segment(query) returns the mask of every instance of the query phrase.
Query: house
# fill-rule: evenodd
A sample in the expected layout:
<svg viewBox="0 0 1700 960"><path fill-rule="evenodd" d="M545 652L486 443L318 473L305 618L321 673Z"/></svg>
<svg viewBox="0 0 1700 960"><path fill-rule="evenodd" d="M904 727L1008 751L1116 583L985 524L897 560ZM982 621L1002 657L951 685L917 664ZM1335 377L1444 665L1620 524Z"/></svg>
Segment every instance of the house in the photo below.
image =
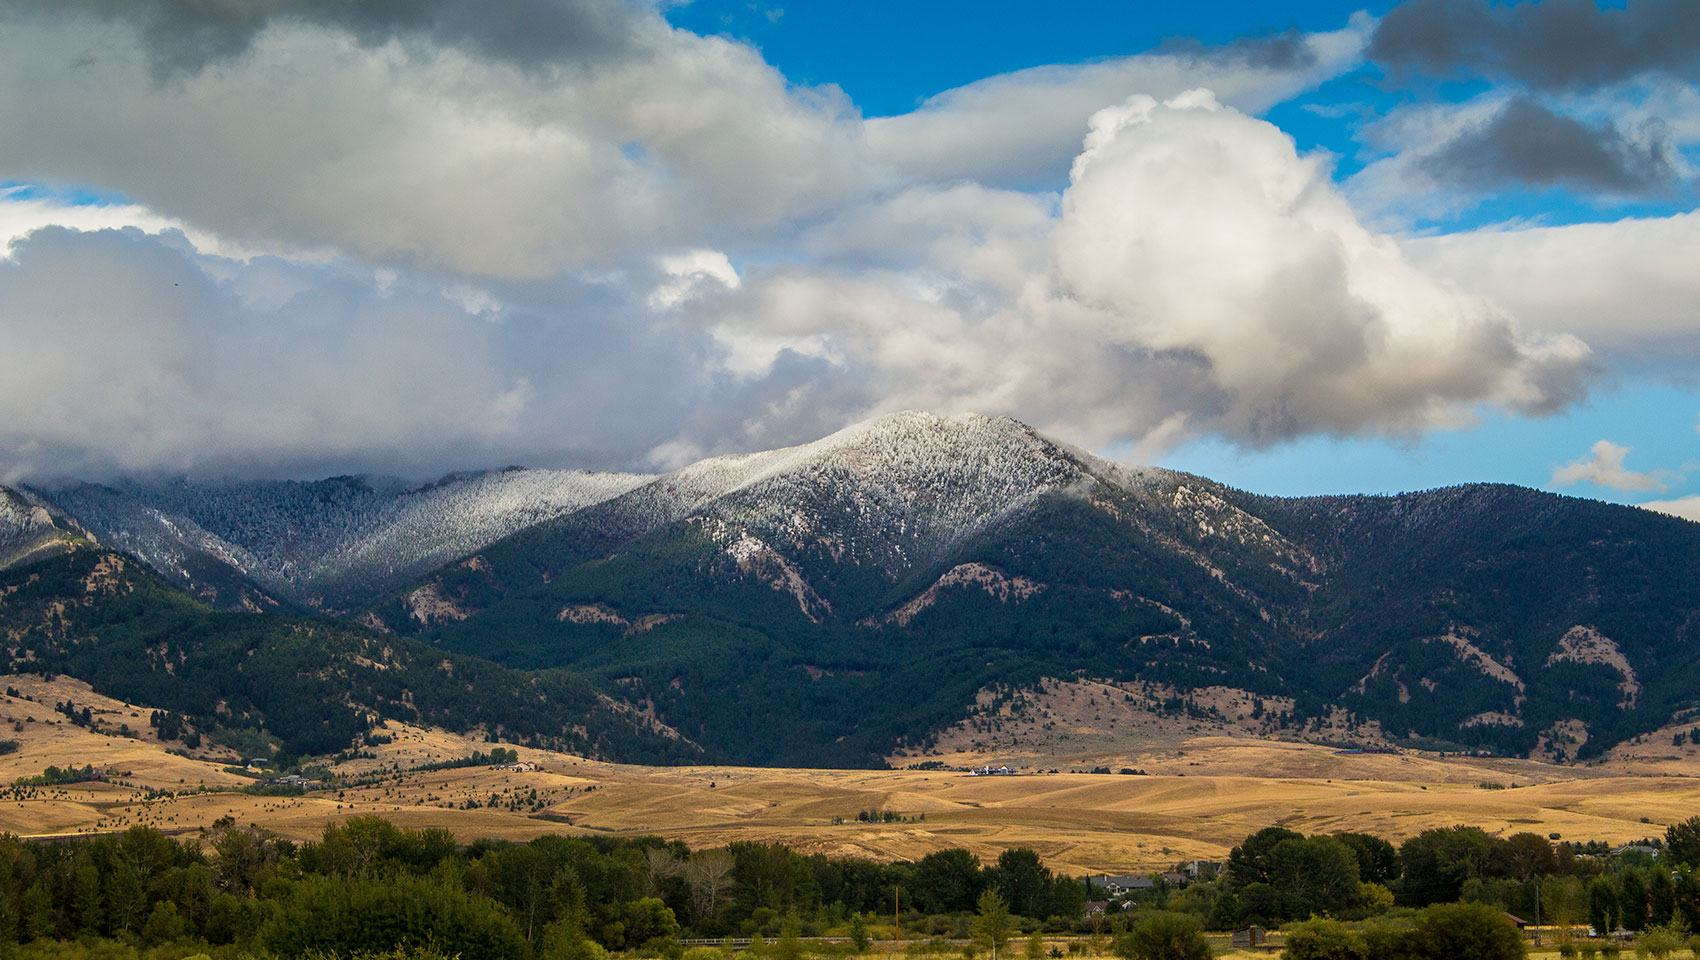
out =
<svg viewBox="0 0 1700 960"><path fill-rule="evenodd" d="M1095 900L1086 902L1083 906L1083 912L1086 917L1102 916L1106 914L1109 904L1107 900Z"/></svg>
<svg viewBox="0 0 1700 960"><path fill-rule="evenodd" d="M1504 914L1505 918L1515 925L1519 930L1523 930L1528 926L1528 922L1508 912Z"/></svg>
<svg viewBox="0 0 1700 960"><path fill-rule="evenodd" d="M1155 885L1155 879L1152 875L1132 876L1119 876L1101 875L1097 877L1088 877L1088 883L1092 888L1114 895L1119 895L1131 892L1151 890Z"/></svg>
<svg viewBox="0 0 1700 960"><path fill-rule="evenodd" d="M1012 776L1016 774L1015 770L1007 765L994 767L989 764L970 771L970 776Z"/></svg>
<svg viewBox="0 0 1700 960"><path fill-rule="evenodd" d="M534 772L538 770L537 764L529 761L521 761L508 765L506 769L513 772Z"/></svg>
<svg viewBox="0 0 1700 960"><path fill-rule="evenodd" d="M1177 871L1167 871L1158 875L1158 878L1173 886L1183 886L1191 879L1184 873Z"/></svg>
<svg viewBox="0 0 1700 960"><path fill-rule="evenodd" d="M1215 879L1221 871L1223 866L1222 862L1212 861L1194 860L1182 864L1179 869L1188 879L1197 880L1206 880Z"/></svg>
<svg viewBox="0 0 1700 960"><path fill-rule="evenodd" d="M1267 939L1267 930L1258 926L1252 925L1233 931L1231 938L1231 946L1236 949L1249 949L1263 946Z"/></svg>

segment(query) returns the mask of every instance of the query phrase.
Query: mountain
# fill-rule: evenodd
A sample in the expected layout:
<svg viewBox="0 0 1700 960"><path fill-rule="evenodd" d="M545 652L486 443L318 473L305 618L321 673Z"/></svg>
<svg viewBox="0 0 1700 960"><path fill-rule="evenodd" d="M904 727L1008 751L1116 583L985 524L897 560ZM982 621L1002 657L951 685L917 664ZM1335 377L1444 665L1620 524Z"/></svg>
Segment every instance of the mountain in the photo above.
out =
<svg viewBox="0 0 1700 960"><path fill-rule="evenodd" d="M791 449L709 460L504 539L429 576L369 611L383 628L514 666L570 666L700 742L746 762L865 763L965 719L989 690L1035 686L1043 677L1159 682L1178 692L1174 708L1217 720L1187 692L1219 687L1293 702L1275 722L1293 731L1333 717L1362 734L1569 757L1586 756L1694 708L1700 526L1643 511L1504 486L1480 485L1386 497L1267 499L1174 471L1124 468L1058 443L1010 419L898 414Z"/></svg>
<svg viewBox="0 0 1700 960"><path fill-rule="evenodd" d="M1008 418L903 413L879 418L793 448L706 460L662 477L604 477L531 512L486 510L476 536L436 489L346 479L291 485L61 487L50 502L107 544L142 527L91 507L111 500L171 522L173 538L282 599L346 611L350 630L517 671L568 671L631 714L653 719L709 760L804 765L865 765L1020 709L1043 729L1057 685L1102 680L1124 697L1206 726L1252 723L1260 733L1321 735L1578 759L1700 711L1700 525L1635 509L1492 484L1380 497L1265 498L1177 471L1119 466L1058 442ZM170 574L169 551L135 552ZM484 473L475 484L518 482Z"/></svg>
<svg viewBox="0 0 1700 960"><path fill-rule="evenodd" d="M582 678L560 671L521 672L334 620L213 611L127 557L83 541L0 571L0 635L6 636L3 671L69 675L87 681L99 692L168 712L187 749L200 749L203 738L247 756L265 756L275 749L290 755L337 753L358 744L376 716L441 726L460 732L483 731L509 739L588 754L668 762L695 759L702 751L650 719L599 693Z"/></svg>
<svg viewBox="0 0 1700 960"><path fill-rule="evenodd" d="M24 564L68 551L86 537L86 533L62 514L57 515L43 503L21 491L0 487L0 570Z"/></svg>
<svg viewBox="0 0 1700 960"><path fill-rule="evenodd" d="M134 555L212 605L230 609L264 609L283 603L334 614L355 608L436 567L516 531L624 492L649 478L638 475L510 468L498 471L452 475L425 486L372 477L338 477L316 482L252 481L131 480L107 485L69 482L30 491L37 497L74 516L103 544Z"/></svg>

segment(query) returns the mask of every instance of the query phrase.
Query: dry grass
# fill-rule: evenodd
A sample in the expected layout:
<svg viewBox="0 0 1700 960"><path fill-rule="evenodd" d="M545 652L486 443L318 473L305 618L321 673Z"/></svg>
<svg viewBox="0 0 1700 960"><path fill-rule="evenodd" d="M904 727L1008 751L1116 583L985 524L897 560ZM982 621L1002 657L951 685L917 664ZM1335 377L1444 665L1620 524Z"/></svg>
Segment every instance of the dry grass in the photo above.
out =
<svg viewBox="0 0 1700 960"><path fill-rule="evenodd" d="M802 851L909 860L938 849L960 845L989 860L1010 846L1031 846L1053 867L1074 873L1161 868L1189 858L1219 859L1244 835L1274 823L1309 832L1361 829L1396 841L1430 827L1471 822L1499 835L1527 831L1620 843L1655 834L1700 806L1700 779L1695 762L1661 760L1657 776L1628 776L1638 763L1623 756L1591 768L1411 754L1341 755L1326 747L1234 737L1176 737L1125 760L1153 776L1066 773L976 778L953 772L623 766L517 747L534 772L474 767L420 773L409 769L488 750L496 745L435 730L388 724L393 742L368 749L375 756L344 762L337 772L371 778L369 785L296 797L262 797L227 789L254 781L222 770L223 758L195 759L168 754L146 728L147 711L97 696L77 682L9 679L25 698L0 699L0 714L15 717L20 752L0 758L0 779L38 774L46 764L109 767L126 775L124 782L12 791L0 800L0 830L35 836L115 831L138 823L189 834L226 815L299 840L318 836L326 825L360 814L380 814L408 827L444 827L463 839L487 836L523 839L545 833L662 834L703 848L738 840L782 841ZM130 722L134 738L102 735L62 721L51 703L68 698L112 722ZM887 824L856 822L860 810L892 810L907 821ZM145 787L183 793L144 800Z"/></svg>

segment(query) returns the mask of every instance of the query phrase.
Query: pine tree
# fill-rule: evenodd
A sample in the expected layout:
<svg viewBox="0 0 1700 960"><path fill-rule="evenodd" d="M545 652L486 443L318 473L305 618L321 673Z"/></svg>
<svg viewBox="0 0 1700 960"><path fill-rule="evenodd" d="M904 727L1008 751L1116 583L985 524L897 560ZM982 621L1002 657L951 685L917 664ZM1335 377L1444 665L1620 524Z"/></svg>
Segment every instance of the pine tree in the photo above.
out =
<svg viewBox="0 0 1700 960"><path fill-rule="evenodd" d="M80 934L101 935L106 917L104 899L102 895L100 871L91 863L85 863L74 870L71 903L72 918Z"/></svg>
<svg viewBox="0 0 1700 960"><path fill-rule="evenodd" d="M56 924L52 894L38 881L27 889L23 895L21 903L23 940L45 939L54 936Z"/></svg>

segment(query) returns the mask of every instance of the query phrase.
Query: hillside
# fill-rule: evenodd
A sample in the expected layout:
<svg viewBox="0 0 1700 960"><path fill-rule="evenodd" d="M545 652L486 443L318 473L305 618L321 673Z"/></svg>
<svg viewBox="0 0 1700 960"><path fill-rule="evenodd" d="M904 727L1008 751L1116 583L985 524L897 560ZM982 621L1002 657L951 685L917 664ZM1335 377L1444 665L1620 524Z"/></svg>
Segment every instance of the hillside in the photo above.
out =
<svg viewBox="0 0 1700 960"><path fill-rule="evenodd" d="M1637 841L1689 816L1700 793L1694 760L1665 777L1628 776L1530 762L1405 754L1352 756L1315 746L1244 739L1193 738L1167 750L1129 758L1150 775L1062 773L978 778L953 770L868 771L707 766L632 767L507 743L528 767L454 762L499 745L392 720L375 727L376 743L316 774L335 778L306 789L265 788L266 774L233 765L233 752L207 746L188 755L148 725L147 707L103 697L76 680L0 676L0 721L11 725L21 749L0 756L0 774L7 782L39 774L48 764L111 771L108 779L37 789L13 789L0 814L0 830L26 837L118 832L146 824L172 834L216 833L221 818L257 824L294 841L320 841L325 828L355 815L378 815L406 827L447 829L464 843L492 837L521 840L548 834L593 837L659 835L701 848L736 842L781 842L803 853L913 861L938 850L962 846L990 863L1008 846L1031 847L1052 868L1070 873L1156 871L1193 857L1221 860L1244 835L1275 822L1305 831L1362 830L1396 841L1433 827L1469 822L1500 836L1527 831L1616 844ZM91 707L94 729L73 723L51 708L64 700ZM858 819L861 811L891 811L893 821Z"/></svg>
<svg viewBox="0 0 1700 960"><path fill-rule="evenodd" d="M897 750L915 756L947 729L987 713L987 703L1056 678L1164 684L1172 693L1139 709L1225 730L1241 721L1202 689L1233 690L1263 735L1325 734L1339 739L1404 740L1576 760L1695 709L1696 584L1685 572L1700 568L1700 527L1642 511L1502 486L1476 486L1389 497L1278 499L1248 495L1197 476L1113 466L1005 419L904 414L863 424L800 448L707 461L489 546L372 609L384 628L519 667L570 666L724 756L759 763L866 763Z"/></svg>
<svg viewBox="0 0 1700 960"><path fill-rule="evenodd" d="M340 477L309 483L285 481L126 480L107 485L67 482L32 491L36 496L75 517L104 545L139 556L157 571L217 606L240 610L251 606L229 584L245 582L284 602L333 613L351 610L434 568L514 532L619 494L649 478L639 475L511 468L498 471L453 475L423 486L371 477Z"/></svg>
<svg viewBox="0 0 1700 960"><path fill-rule="evenodd" d="M5 671L78 678L99 694L165 712L183 749L230 749L240 756L332 754L351 748L380 717L419 722L598 755L671 760L692 759L702 751L645 718L599 694L583 679L560 671L520 672L330 620L211 611L120 553L84 546L0 572L0 634L5 637ZM76 712L84 703L71 705L66 715L94 730L100 721Z"/></svg>
<svg viewBox="0 0 1700 960"><path fill-rule="evenodd" d="M36 561L71 549L86 536L85 532L61 514L57 516L43 503L16 490L0 487L0 570Z"/></svg>
<svg viewBox="0 0 1700 960"><path fill-rule="evenodd" d="M343 478L314 484L61 487L52 502L106 543L137 543L141 502L178 548L138 551L150 564L229 607L271 608L214 580L337 609L362 595L337 637L391 636L396 650L438 649L517 672L567 670L627 715L653 719L716 762L852 767L933 754L1125 754L1142 739L1217 733L1466 749L1575 762L1694 717L1699 707L1700 525L1638 510L1504 486L1479 485L1384 497L1266 498L1175 471L1114 465L1005 418L902 413L876 419L794 448L709 459L659 478L511 471L417 487ZM211 558L194 572L171 557Z"/></svg>

